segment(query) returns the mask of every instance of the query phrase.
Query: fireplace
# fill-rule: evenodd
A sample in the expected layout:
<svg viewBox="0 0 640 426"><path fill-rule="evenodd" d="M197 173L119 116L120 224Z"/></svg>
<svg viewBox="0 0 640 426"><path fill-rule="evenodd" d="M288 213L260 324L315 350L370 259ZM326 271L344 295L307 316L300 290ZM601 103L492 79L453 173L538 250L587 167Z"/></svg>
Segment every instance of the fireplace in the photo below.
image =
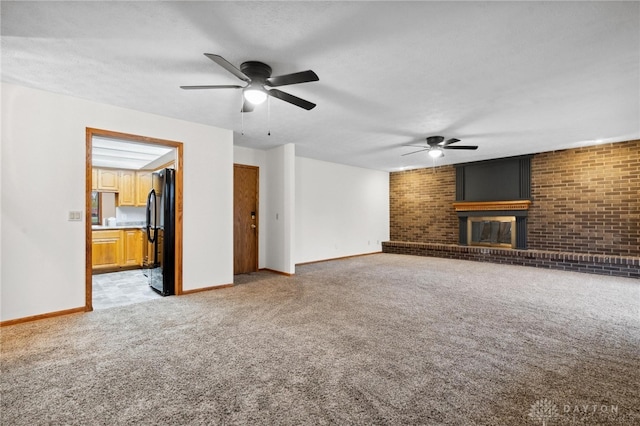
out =
<svg viewBox="0 0 640 426"><path fill-rule="evenodd" d="M468 217L467 222L467 244L471 245L512 248L516 247L516 216L481 216L479 217Z"/></svg>
<svg viewBox="0 0 640 426"><path fill-rule="evenodd" d="M517 249L527 249L527 215L531 200L514 200L510 201L454 202L453 206L459 218L459 245L495 247Z"/></svg>

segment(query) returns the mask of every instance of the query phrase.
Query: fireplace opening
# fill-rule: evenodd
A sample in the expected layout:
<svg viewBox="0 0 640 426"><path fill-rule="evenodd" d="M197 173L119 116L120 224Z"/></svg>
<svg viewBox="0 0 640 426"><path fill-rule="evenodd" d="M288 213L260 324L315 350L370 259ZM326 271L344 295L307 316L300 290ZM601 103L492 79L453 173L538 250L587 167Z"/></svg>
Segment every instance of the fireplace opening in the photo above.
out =
<svg viewBox="0 0 640 426"><path fill-rule="evenodd" d="M516 248L516 220L515 216L499 216L485 217L479 216L477 217L468 217L467 224L468 228L467 231L468 245L473 245L499 247Z"/></svg>

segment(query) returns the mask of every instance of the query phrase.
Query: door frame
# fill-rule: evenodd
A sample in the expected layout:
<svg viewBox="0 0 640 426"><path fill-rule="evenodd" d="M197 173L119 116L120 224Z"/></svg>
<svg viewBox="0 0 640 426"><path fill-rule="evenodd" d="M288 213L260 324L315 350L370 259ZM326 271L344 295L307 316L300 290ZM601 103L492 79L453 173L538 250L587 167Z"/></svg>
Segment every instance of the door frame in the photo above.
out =
<svg viewBox="0 0 640 426"><path fill-rule="evenodd" d="M85 196L85 245L86 249L85 264L85 311L92 311L92 235L91 212L92 172L92 137L98 136L135 142L144 144L168 146L176 149L175 176L176 183L175 190L176 213L175 230L175 295L182 295L183 239L183 142L168 140L87 127L86 132L86 170L85 181L86 185Z"/></svg>
<svg viewBox="0 0 640 426"><path fill-rule="evenodd" d="M256 173L256 195L255 193L256 201L256 234L254 252L255 250L255 271L259 271L260 239L260 212L259 214L260 206L260 167L246 164L235 163L233 164L234 170L234 187L235 185L235 168L237 167L249 169L255 169ZM235 222L234 224L234 247L235 245ZM235 195L234 193L234 216L235 214ZM234 270L235 268L235 248L234 250ZM234 273L235 276L235 270Z"/></svg>

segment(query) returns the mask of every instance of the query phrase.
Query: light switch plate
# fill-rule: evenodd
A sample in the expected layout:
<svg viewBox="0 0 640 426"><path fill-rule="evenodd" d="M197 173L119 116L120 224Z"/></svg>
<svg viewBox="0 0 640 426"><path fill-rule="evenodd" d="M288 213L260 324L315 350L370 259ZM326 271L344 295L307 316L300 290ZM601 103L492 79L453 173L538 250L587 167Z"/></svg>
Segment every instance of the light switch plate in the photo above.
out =
<svg viewBox="0 0 640 426"><path fill-rule="evenodd" d="M81 221L82 219L82 211L69 211L68 218L69 221Z"/></svg>

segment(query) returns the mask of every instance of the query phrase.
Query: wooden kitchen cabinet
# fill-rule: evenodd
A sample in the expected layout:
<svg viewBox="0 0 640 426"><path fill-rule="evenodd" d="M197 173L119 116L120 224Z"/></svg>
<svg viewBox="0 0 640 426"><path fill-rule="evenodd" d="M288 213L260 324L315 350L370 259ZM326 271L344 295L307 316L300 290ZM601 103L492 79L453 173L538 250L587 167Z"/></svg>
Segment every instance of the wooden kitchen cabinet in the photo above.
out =
<svg viewBox="0 0 640 426"><path fill-rule="evenodd" d="M146 244L146 236L143 230L137 229L119 229L115 230L96 230L92 232L92 266L94 270L117 270L123 268L139 267L143 266L143 244Z"/></svg>
<svg viewBox="0 0 640 426"><path fill-rule="evenodd" d="M97 191L98 189L98 169L93 167L92 168L92 180L91 185L92 191Z"/></svg>
<svg viewBox="0 0 640 426"><path fill-rule="evenodd" d="M139 254L138 262L139 266L143 267L144 265L144 252L145 254L144 245L148 243L147 242L146 231L144 230L138 230L138 237L139 245L138 256Z"/></svg>
<svg viewBox="0 0 640 426"><path fill-rule="evenodd" d="M105 230L101 231L92 231L92 265L93 269L107 269L119 267L121 261L122 243L122 230Z"/></svg>
<svg viewBox="0 0 640 426"><path fill-rule="evenodd" d="M163 241L163 233L159 230L156 235L157 241L153 243L149 241L147 234L145 229L140 232L142 233L143 255L142 264L144 268L149 267L155 262L156 250L158 247L161 249Z"/></svg>
<svg viewBox="0 0 640 426"><path fill-rule="evenodd" d="M115 192L119 191L119 170L113 169L97 169L97 181L96 190L100 191Z"/></svg>
<svg viewBox="0 0 640 426"><path fill-rule="evenodd" d="M147 198L152 186L152 171L136 171L136 193L135 206L146 206Z"/></svg>
<svg viewBox="0 0 640 426"><path fill-rule="evenodd" d="M149 192L152 186L152 171L139 171L123 169L122 170L110 169L92 168L92 190L96 191L111 192L117 192L117 206L146 206L147 198Z"/></svg>
<svg viewBox="0 0 640 426"><path fill-rule="evenodd" d="M138 229L127 229L122 231L123 235L123 258L122 256L121 266L142 266L142 231Z"/></svg>
<svg viewBox="0 0 640 426"><path fill-rule="evenodd" d="M162 262L161 257L163 253L164 249L164 231L161 229L159 229L157 235L157 253L156 253L159 257L161 259L155 259L157 260L161 262Z"/></svg>
<svg viewBox="0 0 640 426"><path fill-rule="evenodd" d="M119 176L117 202L117 206L132 206L136 205L136 172L133 170L119 170Z"/></svg>

